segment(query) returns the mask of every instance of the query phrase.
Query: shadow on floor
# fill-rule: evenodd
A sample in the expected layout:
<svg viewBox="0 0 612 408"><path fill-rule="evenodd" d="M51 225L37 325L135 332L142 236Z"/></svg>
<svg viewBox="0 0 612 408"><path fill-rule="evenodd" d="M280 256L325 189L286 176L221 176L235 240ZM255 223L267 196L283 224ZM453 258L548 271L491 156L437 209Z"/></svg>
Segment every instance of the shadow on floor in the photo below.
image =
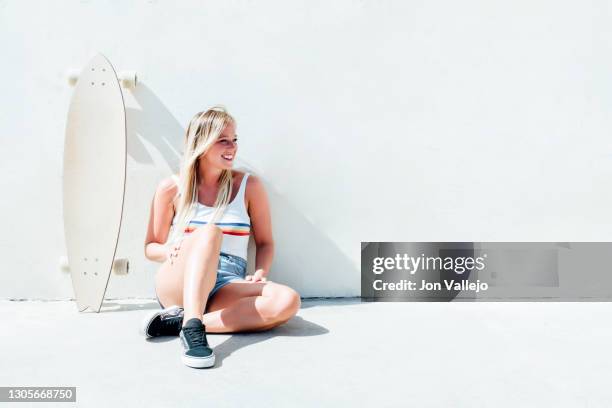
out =
<svg viewBox="0 0 612 408"><path fill-rule="evenodd" d="M126 311L145 310L150 310L161 309L158 303L154 300L147 301L143 301L139 300L139 303L116 303L112 301L107 301L105 300L102 305L99 313L120 312Z"/></svg>
<svg viewBox="0 0 612 408"><path fill-rule="evenodd" d="M214 347L215 359L215 368L221 367L224 359L233 353L238 350L270 339L276 337L305 337L321 335L329 333L328 329L315 323L304 319L299 316L295 316L288 322L276 328L263 332L225 334L219 333L206 333L209 339L214 336L229 336L226 340ZM177 340L175 336L164 336L155 338L147 339L148 342L161 343Z"/></svg>
<svg viewBox="0 0 612 408"><path fill-rule="evenodd" d="M358 297L348 297L346 298L303 298L302 300L301 309L306 309L321 306L329 307L330 306L342 306L365 303Z"/></svg>
<svg viewBox="0 0 612 408"><path fill-rule="evenodd" d="M264 332L232 334L228 339L214 348L216 359L214 368L220 368L223 364L223 360L238 350L270 339L276 337L305 337L321 335L329 333L328 329L315 323L306 320L298 316L296 316L285 324L270 330ZM206 336L215 336L212 333Z"/></svg>
<svg viewBox="0 0 612 408"><path fill-rule="evenodd" d="M101 306L100 313L128 311L143 310L161 310L160 305L154 300L138 300L139 303L117 303L112 300L105 300ZM343 306L363 303L360 297L352 297L350 298L303 298L302 300L301 309L306 309L314 307L323 306L327 307L332 306Z"/></svg>

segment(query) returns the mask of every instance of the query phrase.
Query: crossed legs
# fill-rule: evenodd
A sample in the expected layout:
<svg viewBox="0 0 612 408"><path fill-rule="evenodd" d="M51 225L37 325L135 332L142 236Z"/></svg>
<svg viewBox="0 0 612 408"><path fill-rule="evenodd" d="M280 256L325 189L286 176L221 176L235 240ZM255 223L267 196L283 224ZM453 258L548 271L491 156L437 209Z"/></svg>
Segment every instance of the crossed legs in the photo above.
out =
<svg viewBox="0 0 612 408"><path fill-rule="evenodd" d="M255 283L244 281L232 282L222 287L209 299L209 294L215 284L222 237L222 232L218 227L208 224L197 229L184 239L179 249L170 260L163 263L156 277L156 292L163 305L177 305L184 308L184 323L194 317L202 320L208 332L226 333L233 332L266 330L284 323L296 314L300 306L300 298L296 291L284 285L271 282Z"/></svg>

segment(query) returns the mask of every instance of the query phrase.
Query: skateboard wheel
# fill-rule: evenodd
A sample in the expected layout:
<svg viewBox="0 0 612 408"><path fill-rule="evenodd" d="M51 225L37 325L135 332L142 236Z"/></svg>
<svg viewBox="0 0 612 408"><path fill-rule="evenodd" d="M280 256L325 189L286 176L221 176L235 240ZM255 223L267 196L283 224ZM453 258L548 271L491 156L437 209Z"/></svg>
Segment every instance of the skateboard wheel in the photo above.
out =
<svg viewBox="0 0 612 408"><path fill-rule="evenodd" d="M127 275L129 271L129 260L125 258L120 258L115 260L114 260L112 268L112 273L116 275Z"/></svg>
<svg viewBox="0 0 612 408"><path fill-rule="evenodd" d="M78 81L78 76L79 78L80 73L78 70L72 69L70 71L69 69L66 75L67 80L70 86L75 86Z"/></svg>
<svg viewBox="0 0 612 408"><path fill-rule="evenodd" d="M67 256L61 256L59 260L59 267L62 272L69 273L70 271L69 263L68 258Z"/></svg>
<svg viewBox="0 0 612 408"><path fill-rule="evenodd" d="M120 73L119 72L119 77L121 84L122 87L127 88L135 88L137 84L137 73L134 71L124 71Z"/></svg>

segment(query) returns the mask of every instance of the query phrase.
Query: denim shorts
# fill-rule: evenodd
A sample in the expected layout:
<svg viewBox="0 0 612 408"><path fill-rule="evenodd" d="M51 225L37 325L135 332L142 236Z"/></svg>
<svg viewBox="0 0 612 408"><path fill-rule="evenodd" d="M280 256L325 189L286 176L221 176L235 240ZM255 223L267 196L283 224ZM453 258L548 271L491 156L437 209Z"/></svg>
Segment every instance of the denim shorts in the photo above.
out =
<svg viewBox="0 0 612 408"><path fill-rule="evenodd" d="M215 284L209 295L209 299L222 287L234 281L245 280L247 261L240 257L222 252L221 251L217 268L217 275ZM157 301L163 309L164 308L159 299L156 294Z"/></svg>

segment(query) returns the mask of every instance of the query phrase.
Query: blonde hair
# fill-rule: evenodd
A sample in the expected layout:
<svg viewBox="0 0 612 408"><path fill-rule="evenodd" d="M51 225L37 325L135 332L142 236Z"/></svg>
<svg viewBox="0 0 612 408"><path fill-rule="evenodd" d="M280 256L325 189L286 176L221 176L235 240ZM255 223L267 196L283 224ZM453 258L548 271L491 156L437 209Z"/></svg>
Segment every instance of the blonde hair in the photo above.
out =
<svg viewBox="0 0 612 408"><path fill-rule="evenodd" d="M172 239L182 236L186 227L195 214L198 201L198 171L199 161L217 140L227 125L236 122L223 106L215 106L206 111L197 113L191 120L185 134L183 159L181 165L178 184L179 192L174 202L177 216ZM209 223L213 224L221 217L230 201L233 183L231 170L222 170L219 180L219 189L214 206L215 210Z"/></svg>

